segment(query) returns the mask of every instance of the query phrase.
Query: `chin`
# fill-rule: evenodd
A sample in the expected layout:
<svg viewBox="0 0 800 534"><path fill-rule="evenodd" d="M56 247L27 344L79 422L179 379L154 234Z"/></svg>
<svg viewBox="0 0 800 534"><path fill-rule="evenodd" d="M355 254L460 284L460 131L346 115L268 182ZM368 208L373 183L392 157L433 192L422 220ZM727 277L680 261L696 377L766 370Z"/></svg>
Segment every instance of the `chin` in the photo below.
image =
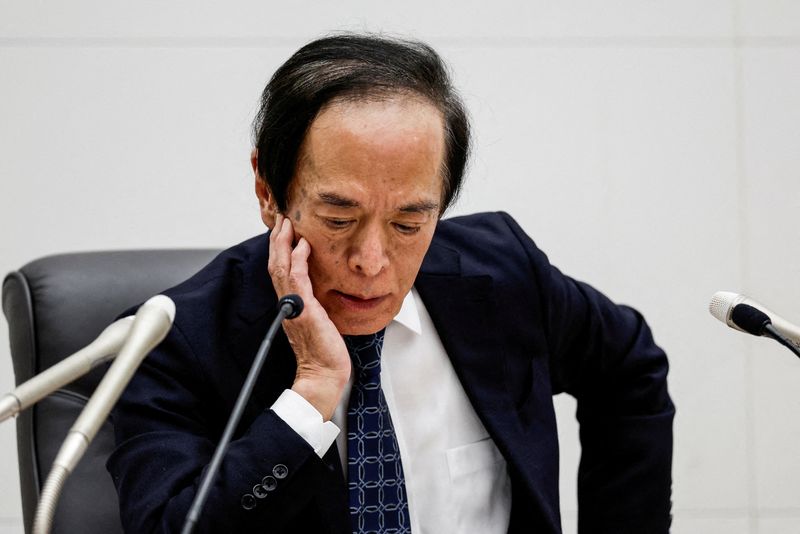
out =
<svg viewBox="0 0 800 534"><path fill-rule="evenodd" d="M388 315L384 318L382 313L378 318L374 315L366 317L330 317L340 334L345 335L363 335L372 334L379 331L387 326L391 321L393 317Z"/></svg>
<svg viewBox="0 0 800 534"><path fill-rule="evenodd" d="M341 335L363 335L375 333L386 327L399 312L402 302L392 297L388 297L378 304L362 306L339 298L326 299L321 304Z"/></svg>

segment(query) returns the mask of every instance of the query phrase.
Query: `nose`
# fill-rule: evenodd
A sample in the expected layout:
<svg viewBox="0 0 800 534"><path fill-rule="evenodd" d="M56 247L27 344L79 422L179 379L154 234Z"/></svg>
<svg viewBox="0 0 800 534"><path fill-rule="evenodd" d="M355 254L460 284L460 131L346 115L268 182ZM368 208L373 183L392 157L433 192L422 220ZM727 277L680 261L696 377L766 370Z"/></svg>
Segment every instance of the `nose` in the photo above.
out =
<svg viewBox="0 0 800 534"><path fill-rule="evenodd" d="M352 245L348 259L348 265L351 270L367 276L376 276L389 265L389 261L386 247L385 238L379 228L366 228L357 235L355 240Z"/></svg>

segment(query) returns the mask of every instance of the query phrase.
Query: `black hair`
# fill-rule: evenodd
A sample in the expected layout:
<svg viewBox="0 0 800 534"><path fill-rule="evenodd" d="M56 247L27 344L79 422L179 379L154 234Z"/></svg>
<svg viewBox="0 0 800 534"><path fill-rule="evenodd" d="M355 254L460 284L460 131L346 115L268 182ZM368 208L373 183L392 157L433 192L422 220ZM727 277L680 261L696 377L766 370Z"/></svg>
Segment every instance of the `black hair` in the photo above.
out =
<svg viewBox="0 0 800 534"><path fill-rule="evenodd" d="M268 186L280 212L286 211L288 188L294 174L300 147L310 125L324 106L337 98L356 101L386 98L399 94L422 96L441 112L444 120L445 152L442 164L443 191L441 212L451 205L460 190L469 153L470 132L469 121L464 105L451 83L447 68L440 56L426 43L369 34L348 34L324 37L309 43L293 54L274 74L263 91L258 112L253 124L253 142L257 152L257 170Z"/></svg>

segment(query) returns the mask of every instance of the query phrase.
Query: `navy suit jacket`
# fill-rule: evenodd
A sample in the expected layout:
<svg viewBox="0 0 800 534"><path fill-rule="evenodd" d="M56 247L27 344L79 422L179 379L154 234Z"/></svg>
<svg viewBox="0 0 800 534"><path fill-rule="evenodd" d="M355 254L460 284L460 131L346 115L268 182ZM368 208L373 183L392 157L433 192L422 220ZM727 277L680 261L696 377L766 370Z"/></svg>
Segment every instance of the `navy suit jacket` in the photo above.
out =
<svg viewBox="0 0 800 534"><path fill-rule="evenodd" d="M509 533L559 533L558 446L552 395L565 391L577 398L582 455L578 477L580 533L663 533L669 531L673 408L666 387L667 361L664 352L656 346L642 317L632 308L615 305L596 290L561 274L507 214L477 214L441 221L415 283L469 399L507 463L512 499ZM122 520L128 533L178 532L259 345L276 311L276 296L267 274L268 239L261 235L225 251L191 279L166 292L177 304L176 322L167 339L151 354L126 390L113 416L118 447L107 462L120 496ZM294 380L296 359L282 333L276 340L219 473L195 532L350 533L346 488L335 444L322 459L268 407ZM251 509L244 509L241 499L266 477L277 473L278 486Z"/></svg>

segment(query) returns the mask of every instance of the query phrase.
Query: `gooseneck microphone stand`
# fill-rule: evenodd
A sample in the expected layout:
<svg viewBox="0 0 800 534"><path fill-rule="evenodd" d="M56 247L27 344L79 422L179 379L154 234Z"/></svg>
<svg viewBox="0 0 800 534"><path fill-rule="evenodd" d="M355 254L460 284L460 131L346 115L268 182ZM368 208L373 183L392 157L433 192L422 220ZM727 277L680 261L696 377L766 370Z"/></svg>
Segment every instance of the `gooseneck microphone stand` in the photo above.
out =
<svg viewBox="0 0 800 534"><path fill-rule="evenodd" d="M254 387L270 347L283 319L291 319L297 317L302 312L303 302L299 295L286 295L280 300L278 313L261 344L238 397L230 417L193 501L186 516L182 530L182 534L191 534L203 508L215 476L221 465L223 458Z"/></svg>

